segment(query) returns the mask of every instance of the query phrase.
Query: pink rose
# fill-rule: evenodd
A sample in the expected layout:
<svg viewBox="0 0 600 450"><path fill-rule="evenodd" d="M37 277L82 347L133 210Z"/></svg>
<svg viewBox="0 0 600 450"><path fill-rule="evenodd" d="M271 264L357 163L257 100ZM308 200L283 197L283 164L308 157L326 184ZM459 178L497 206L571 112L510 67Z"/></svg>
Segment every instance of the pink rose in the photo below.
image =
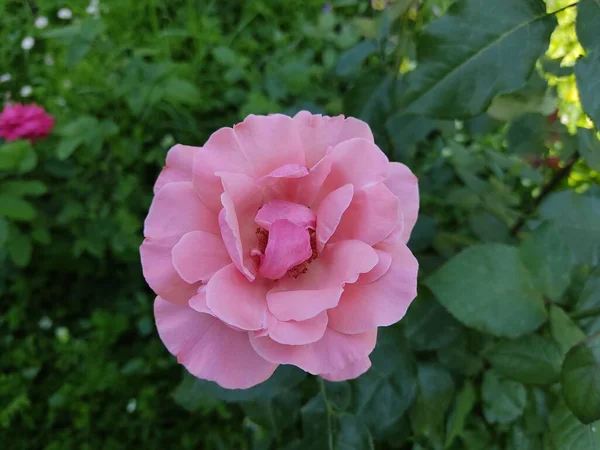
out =
<svg viewBox="0 0 600 450"><path fill-rule="evenodd" d="M20 139L26 139L32 141L46 137L50 132L54 126L54 121L53 117L46 113L43 108L35 104L24 105L22 104L7 104L0 115L0 136L8 141Z"/></svg>
<svg viewBox="0 0 600 450"><path fill-rule="evenodd" d="M144 277L157 295L154 307L158 332L167 349L196 377L214 381L226 388L247 388L267 380L279 364L291 364L333 381L358 377L370 367L369 355L376 344L377 328L399 322L416 294L418 263L406 245L417 218L419 199L417 179L405 165L390 162L376 145L368 125L354 118L328 117L301 112L292 118L282 115L250 116L232 128L222 128L213 134L203 148L177 145L168 152L166 165L155 184L155 196L146 219L141 255Z"/></svg>

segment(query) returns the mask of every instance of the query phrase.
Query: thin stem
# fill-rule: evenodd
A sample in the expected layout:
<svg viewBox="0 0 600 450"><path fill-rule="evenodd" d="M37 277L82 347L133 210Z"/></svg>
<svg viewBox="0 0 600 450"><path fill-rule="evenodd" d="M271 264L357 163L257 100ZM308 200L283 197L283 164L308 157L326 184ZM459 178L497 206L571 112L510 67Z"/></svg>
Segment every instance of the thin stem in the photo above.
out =
<svg viewBox="0 0 600 450"><path fill-rule="evenodd" d="M333 450L334 447L333 444L332 426L331 419L331 407L327 399L327 395L326 394L324 381L321 377L317 377L319 384L321 393L323 397L327 415L328 439L328 446L329 450Z"/></svg>
<svg viewBox="0 0 600 450"><path fill-rule="evenodd" d="M577 150L567 161L564 167L555 173L553 177L542 189L540 194L534 201L530 208L523 214L519 218L510 231L511 236L515 236L525 223L529 215L533 213L546 197L548 195L553 191L555 187L559 185L562 180L568 176L576 162L577 162L580 156Z"/></svg>
<svg viewBox="0 0 600 450"><path fill-rule="evenodd" d="M598 308L594 308L577 312L573 313L571 316L572 319L581 319L594 317L600 315L600 307L596 307Z"/></svg>
<svg viewBox="0 0 600 450"><path fill-rule="evenodd" d="M550 13L547 14L549 15L553 15L561 12L569 8L576 6L579 2L574 2L559 9ZM585 0L581 0L583 1Z"/></svg>

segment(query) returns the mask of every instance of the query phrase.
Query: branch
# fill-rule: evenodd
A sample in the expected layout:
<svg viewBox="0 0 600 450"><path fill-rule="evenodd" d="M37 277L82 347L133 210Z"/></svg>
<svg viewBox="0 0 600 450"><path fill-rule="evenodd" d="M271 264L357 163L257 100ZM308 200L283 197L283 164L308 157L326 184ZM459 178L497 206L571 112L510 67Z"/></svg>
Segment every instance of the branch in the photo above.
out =
<svg viewBox="0 0 600 450"><path fill-rule="evenodd" d="M521 215L511 229L510 234L512 236L516 236L519 231L525 223L530 214L532 214L547 196L549 194L554 190L554 188L560 184L562 180L568 176L576 162L578 161L580 156L578 151L575 151L567 161L564 167L555 173L553 177L542 189L541 193L534 201L527 211Z"/></svg>

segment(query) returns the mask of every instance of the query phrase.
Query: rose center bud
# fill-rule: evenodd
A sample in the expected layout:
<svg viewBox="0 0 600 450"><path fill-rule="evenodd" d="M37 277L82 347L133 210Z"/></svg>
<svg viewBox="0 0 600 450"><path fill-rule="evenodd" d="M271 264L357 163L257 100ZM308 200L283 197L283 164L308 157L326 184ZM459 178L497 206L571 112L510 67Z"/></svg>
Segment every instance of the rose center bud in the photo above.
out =
<svg viewBox="0 0 600 450"><path fill-rule="evenodd" d="M290 275L296 277L307 270L307 264L316 257L316 239L315 235L316 215L308 207L298 204L280 200L274 200L261 207L254 220L260 226L257 230L257 247L252 250L251 254L259 258L259 273L262 277L275 280L279 279L289 272Z"/></svg>

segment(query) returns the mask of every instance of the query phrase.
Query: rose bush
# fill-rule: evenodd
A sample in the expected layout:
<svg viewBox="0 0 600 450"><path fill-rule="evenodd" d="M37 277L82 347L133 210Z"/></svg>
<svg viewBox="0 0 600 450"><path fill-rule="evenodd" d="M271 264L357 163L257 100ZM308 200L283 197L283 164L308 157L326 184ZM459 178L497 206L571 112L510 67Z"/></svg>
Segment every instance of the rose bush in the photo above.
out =
<svg viewBox="0 0 600 450"><path fill-rule="evenodd" d="M401 319L416 294L418 263L406 245L417 218L419 203L417 179L405 165L391 162L377 146L368 125L354 118L319 116L302 111L292 118L284 115L249 116L240 124L216 131L202 148L177 145L168 152L166 165L155 183L155 196L144 224L145 239L140 249L145 279L157 295L154 306L157 329L165 345L192 374L230 388L248 388L267 379L279 364L291 364L329 380L343 380L357 377L370 367L369 355L375 346L378 327L390 325Z"/></svg>

